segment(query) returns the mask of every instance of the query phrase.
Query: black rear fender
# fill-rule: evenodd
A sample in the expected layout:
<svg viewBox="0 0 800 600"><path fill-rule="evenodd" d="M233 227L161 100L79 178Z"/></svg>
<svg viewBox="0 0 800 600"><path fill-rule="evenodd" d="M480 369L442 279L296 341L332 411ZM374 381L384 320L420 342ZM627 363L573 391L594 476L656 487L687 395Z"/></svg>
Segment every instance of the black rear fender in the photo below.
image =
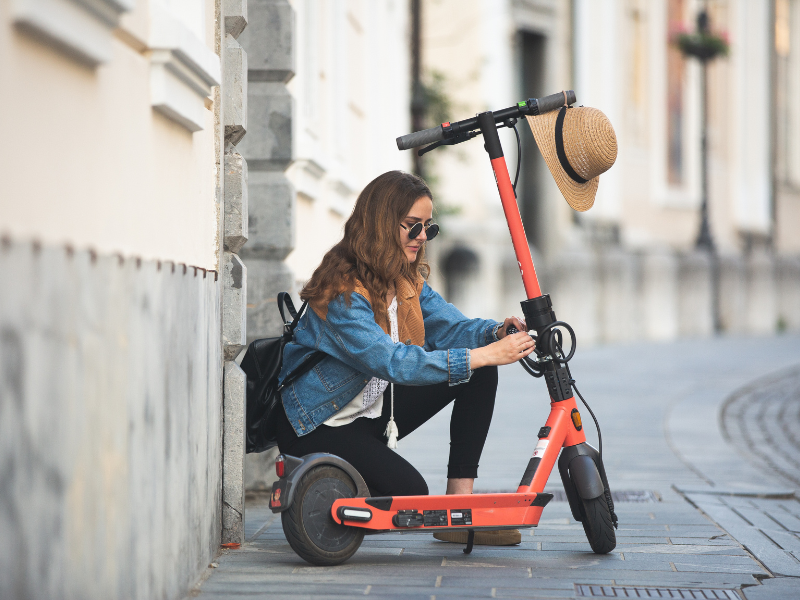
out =
<svg viewBox="0 0 800 600"><path fill-rule="evenodd" d="M285 474L273 486L270 501L270 507L273 513L283 512L292 504L297 484L306 472L317 466L324 465L330 465L335 466L345 471L352 480L357 490L355 497L369 497L370 493L362 477L355 468L343 459L334 455L325 453L315 453L299 458L284 454Z"/></svg>

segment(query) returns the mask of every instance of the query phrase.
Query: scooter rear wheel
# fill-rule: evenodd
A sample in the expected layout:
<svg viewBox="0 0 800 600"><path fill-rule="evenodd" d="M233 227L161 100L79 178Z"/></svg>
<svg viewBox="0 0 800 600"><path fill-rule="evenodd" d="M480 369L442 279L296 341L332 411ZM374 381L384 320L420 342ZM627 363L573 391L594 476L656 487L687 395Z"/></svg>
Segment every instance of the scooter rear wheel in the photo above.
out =
<svg viewBox="0 0 800 600"><path fill-rule="evenodd" d="M364 533L362 529L341 525L335 522L331 515L331 507L334 501L340 498L351 498L355 496L357 488L350 477L340 468L329 465L321 465L310 470L299 480L292 505L281 514L283 530L291 547L302 558L313 565L328 566L341 564L355 553L363 541Z"/></svg>
<svg viewBox="0 0 800 600"><path fill-rule="evenodd" d="M604 497L602 496L589 500L581 499L579 503L582 520L582 524L589 543L594 553L605 554L613 550L616 545L616 536L608 506Z"/></svg>

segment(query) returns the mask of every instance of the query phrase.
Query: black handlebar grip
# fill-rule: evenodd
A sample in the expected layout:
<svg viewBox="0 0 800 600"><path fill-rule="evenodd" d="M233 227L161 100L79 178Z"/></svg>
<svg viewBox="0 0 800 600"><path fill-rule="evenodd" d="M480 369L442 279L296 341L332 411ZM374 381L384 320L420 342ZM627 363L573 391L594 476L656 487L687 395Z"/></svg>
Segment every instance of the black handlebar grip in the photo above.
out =
<svg viewBox="0 0 800 600"><path fill-rule="evenodd" d="M543 114L558 109L566 104L569 105L576 103L576 96L574 90L567 90L567 91L549 95L545 97L537 99L537 106L538 110L537 114Z"/></svg>
<svg viewBox="0 0 800 600"><path fill-rule="evenodd" d="M442 140L445 136L441 125L436 127L415 132L396 138L397 146L399 150L405 150L432 143Z"/></svg>
<svg viewBox="0 0 800 600"><path fill-rule="evenodd" d="M507 327L506 332L507 335L511 335L517 333L519 330L512 324Z"/></svg>

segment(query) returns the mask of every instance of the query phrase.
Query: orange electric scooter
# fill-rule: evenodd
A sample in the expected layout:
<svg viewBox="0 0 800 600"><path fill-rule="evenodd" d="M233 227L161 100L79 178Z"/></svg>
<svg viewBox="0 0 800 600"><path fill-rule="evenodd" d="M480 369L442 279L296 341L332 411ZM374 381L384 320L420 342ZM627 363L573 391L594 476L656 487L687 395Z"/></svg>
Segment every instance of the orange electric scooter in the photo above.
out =
<svg viewBox="0 0 800 600"><path fill-rule="evenodd" d="M515 184L511 182L497 131L498 127L511 127L517 135L518 154L521 146L515 123L520 117L545 113L576 102L573 90L537 99L530 99L504 110L482 113L473 118L406 135L396 140L400 150L431 144L418 152L422 154L442 145L454 145L482 135L491 162L528 299L521 303L527 326L536 332L536 358L527 357L519 362L533 377L545 377L552 409L544 427L539 430L537 444L515 493L425 496L371 497L363 479L353 466L335 455L319 453L299 458L281 454L275 461L279 480L274 484L270 504L272 511L281 513L283 529L293 550L306 561L316 565L337 565L351 557L358 549L366 533L467 529L466 554L472 551L475 529L514 529L535 527L552 495L543 491L556 461L574 518L582 524L593 552L608 553L616 546L615 530L617 521L602 458L602 437L599 452L587 443L573 390L577 391L567 363L575 354L576 340L572 327L556 319L549 296L541 292L516 201ZM570 352L564 353L562 328L571 336Z"/></svg>

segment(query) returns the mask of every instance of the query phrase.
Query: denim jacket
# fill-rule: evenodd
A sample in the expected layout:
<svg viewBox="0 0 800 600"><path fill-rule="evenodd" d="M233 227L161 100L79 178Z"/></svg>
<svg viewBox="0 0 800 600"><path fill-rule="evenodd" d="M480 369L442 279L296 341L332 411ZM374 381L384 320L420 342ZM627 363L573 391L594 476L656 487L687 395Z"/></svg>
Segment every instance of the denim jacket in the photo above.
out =
<svg viewBox="0 0 800 600"><path fill-rule="evenodd" d="M350 294L348 307L342 293L329 303L324 318L311 309L306 312L295 329L293 341L285 346L280 382L311 353L319 349L328 355L320 363L282 390L282 400L287 417L299 437L309 433L347 405L365 386L372 377L404 385L427 385L448 381L452 386L468 381L471 375L469 349L481 347L497 340L496 331L501 324L493 320L469 319L423 282L402 296L398 285L398 302L418 303L424 325L424 342L415 346L410 338L393 344L390 336L377 323L369 300L357 291Z"/></svg>

